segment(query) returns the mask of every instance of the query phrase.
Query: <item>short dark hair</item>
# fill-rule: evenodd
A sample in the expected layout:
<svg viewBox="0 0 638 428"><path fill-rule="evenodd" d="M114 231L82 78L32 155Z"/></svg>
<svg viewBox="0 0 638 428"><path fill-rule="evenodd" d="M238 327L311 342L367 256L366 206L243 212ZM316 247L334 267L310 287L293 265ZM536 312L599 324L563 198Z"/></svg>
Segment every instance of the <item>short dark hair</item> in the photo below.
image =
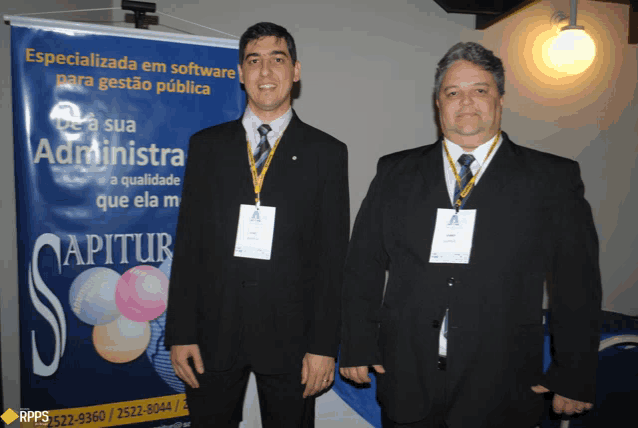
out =
<svg viewBox="0 0 638 428"><path fill-rule="evenodd" d="M504 87L504 69L501 59L494 55L492 51L475 42L463 42L453 45L439 62L436 71L434 93L435 99L438 99L443 79L446 72L456 61L465 60L479 66L492 74L497 85L500 96L503 96L505 92Z"/></svg>
<svg viewBox="0 0 638 428"><path fill-rule="evenodd" d="M286 42L288 50L290 54L293 65L297 62L297 55L295 42L291 34L283 27L273 23L267 22L260 22L248 28L241 36L239 44L239 63L242 64L244 59L245 49L249 42L260 39L264 37L273 36L279 39L284 39Z"/></svg>

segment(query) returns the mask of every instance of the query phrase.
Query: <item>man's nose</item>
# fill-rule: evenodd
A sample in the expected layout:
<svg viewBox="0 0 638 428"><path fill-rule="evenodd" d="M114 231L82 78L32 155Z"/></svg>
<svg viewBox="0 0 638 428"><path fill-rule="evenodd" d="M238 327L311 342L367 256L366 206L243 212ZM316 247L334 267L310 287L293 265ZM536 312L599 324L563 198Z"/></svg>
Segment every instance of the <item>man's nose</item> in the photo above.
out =
<svg viewBox="0 0 638 428"><path fill-rule="evenodd" d="M271 69L269 61L263 61L262 64L260 72L263 76L267 76L271 71Z"/></svg>

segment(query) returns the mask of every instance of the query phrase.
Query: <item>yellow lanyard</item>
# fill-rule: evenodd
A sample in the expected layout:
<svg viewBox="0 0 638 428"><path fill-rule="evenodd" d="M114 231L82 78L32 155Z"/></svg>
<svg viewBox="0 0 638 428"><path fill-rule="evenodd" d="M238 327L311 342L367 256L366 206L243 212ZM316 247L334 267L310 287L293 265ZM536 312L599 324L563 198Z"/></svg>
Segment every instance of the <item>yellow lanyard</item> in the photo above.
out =
<svg viewBox="0 0 638 428"><path fill-rule="evenodd" d="M256 195L255 202L257 207L261 206L260 205L260 194L263 184L265 176L274 155L276 149L281 139L282 133L270 151L269 155L266 160L261 172L258 176L255 160L252 151L250 142L251 141L247 140L247 144L248 154L252 177L255 194Z"/></svg>
<svg viewBox="0 0 638 428"><path fill-rule="evenodd" d="M474 184L481 170L482 166L480 166L477 172L461 191L458 198L454 203L454 207L458 211L461 206L463 199L470 193L474 186ZM448 150L447 145L445 139L443 139L444 148L447 158L455 177L459 189L461 185L461 178L458 173L454 162ZM486 155L485 160L489 159L489 157L495 148L499 141L501 135L500 130Z"/></svg>

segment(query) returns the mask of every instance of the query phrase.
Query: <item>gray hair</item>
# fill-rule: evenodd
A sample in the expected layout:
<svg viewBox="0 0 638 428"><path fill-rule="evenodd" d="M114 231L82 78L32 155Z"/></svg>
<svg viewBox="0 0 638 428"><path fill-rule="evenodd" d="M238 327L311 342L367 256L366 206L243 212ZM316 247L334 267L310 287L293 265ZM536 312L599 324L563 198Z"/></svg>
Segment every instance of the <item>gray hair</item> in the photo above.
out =
<svg viewBox="0 0 638 428"><path fill-rule="evenodd" d="M438 99L443 79L447 71L456 61L465 60L479 66L492 74L497 85L500 96L503 96L505 92L504 87L504 69L501 59L494 55L492 51L475 42L460 42L451 47L438 64L435 76L435 82L434 93L435 99Z"/></svg>

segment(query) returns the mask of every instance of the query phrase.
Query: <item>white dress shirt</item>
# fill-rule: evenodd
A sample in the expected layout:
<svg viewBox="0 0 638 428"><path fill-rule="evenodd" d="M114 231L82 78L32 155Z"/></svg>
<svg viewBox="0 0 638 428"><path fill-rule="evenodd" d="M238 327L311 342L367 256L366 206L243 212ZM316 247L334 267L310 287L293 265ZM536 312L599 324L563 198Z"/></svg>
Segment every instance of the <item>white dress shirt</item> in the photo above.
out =
<svg viewBox="0 0 638 428"><path fill-rule="evenodd" d="M455 161L457 172L460 172L461 166L458 161L461 155L466 153L473 155L475 159L470 166L473 175L476 176L475 185L477 185L481 177L485 172L489 164L502 143L502 138L500 138L495 148L488 158L487 154L498 133L494 137L485 143L480 145L471 152L467 152L460 146L445 138L451 158ZM444 146L442 149L442 154L444 166L445 179L450 200L453 206L454 191L456 182L454 174L446 155ZM477 170L479 173L477 177Z"/></svg>
<svg viewBox="0 0 638 428"><path fill-rule="evenodd" d="M247 137L250 142L253 153L256 156L257 147L261 138L258 129L263 123L259 117L254 114L248 106L247 106L242 119L242 123L246 132ZM267 134L268 141L271 147L272 148L283 133L292 119L292 110L290 107L288 111L278 118L267 124L271 127L271 131Z"/></svg>
<svg viewBox="0 0 638 428"><path fill-rule="evenodd" d="M473 155L475 159L470 165L471 173L476 176L475 185L477 185L481 177L485 172L489 164L502 143L502 137L498 142L492 153L488 157L488 153L493 142L498 135L498 133L494 137L485 143L480 145L471 152L467 152L460 146L445 138L450 156L455 161L457 172L460 172L461 166L458 161L461 155L466 153ZM447 158L444 147L442 147L442 154L444 166L445 179L449 196L452 206L454 205L454 191L456 183L456 179L453 171ZM443 357L447 357L447 339L444 335L444 330L447 326L446 322L447 315L447 311L442 321L439 338L439 355Z"/></svg>

